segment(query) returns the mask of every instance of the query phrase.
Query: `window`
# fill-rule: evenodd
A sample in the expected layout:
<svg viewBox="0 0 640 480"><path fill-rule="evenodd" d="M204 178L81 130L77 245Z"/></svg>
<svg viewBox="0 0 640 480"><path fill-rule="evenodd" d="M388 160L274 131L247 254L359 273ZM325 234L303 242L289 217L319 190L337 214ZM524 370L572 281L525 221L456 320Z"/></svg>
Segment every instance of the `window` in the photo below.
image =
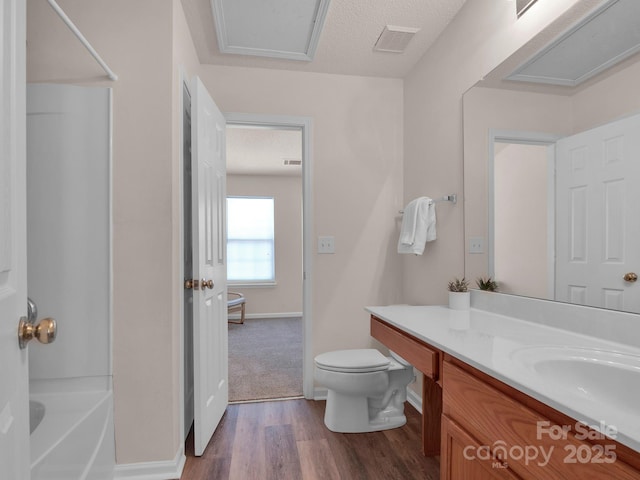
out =
<svg viewBox="0 0 640 480"><path fill-rule="evenodd" d="M227 197L227 277L229 282L240 283L244 282L263 283L275 281L274 238L274 197Z"/></svg>

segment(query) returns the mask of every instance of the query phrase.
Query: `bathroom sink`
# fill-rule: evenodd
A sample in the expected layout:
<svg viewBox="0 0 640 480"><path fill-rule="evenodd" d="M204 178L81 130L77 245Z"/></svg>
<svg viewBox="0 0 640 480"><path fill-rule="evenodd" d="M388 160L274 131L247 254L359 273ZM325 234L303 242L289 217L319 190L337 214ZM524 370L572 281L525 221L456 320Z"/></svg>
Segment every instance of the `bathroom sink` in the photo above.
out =
<svg viewBox="0 0 640 480"><path fill-rule="evenodd" d="M630 354L607 350L573 347L543 346L522 348L513 352L511 356L512 360L540 375L549 386L565 393L572 394L588 401L602 402L609 405L614 405L619 409L630 410L636 412L640 401L640 355Z"/></svg>

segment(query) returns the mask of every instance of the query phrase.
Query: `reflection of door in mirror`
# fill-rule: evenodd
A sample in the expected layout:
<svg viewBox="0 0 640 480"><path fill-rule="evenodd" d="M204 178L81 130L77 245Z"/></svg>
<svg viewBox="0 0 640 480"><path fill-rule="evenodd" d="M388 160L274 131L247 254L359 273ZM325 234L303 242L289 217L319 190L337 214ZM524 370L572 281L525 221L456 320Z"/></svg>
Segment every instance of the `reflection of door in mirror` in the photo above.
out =
<svg viewBox="0 0 640 480"><path fill-rule="evenodd" d="M640 232L640 217L637 213L640 195L635 187L640 184L640 136L640 114L561 139L557 144L557 223L556 300L580 304L634 312L640 312L640 286L625 280L625 273L636 271L640 265L640 249L636 247Z"/></svg>
<svg viewBox="0 0 640 480"><path fill-rule="evenodd" d="M549 241L549 236L553 237L553 188L552 179L549 175L550 168L547 145L495 142L494 147L493 172L493 247L494 254L492 278L500 279L500 290L505 293L517 293L521 295L553 299L553 245Z"/></svg>
<svg viewBox="0 0 640 480"><path fill-rule="evenodd" d="M487 75L463 96L464 187L465 235L467 242L472 238L487 238L487 252L479 252L468 249L465 254L465 274L469 279L492 274L493 260L504 253L492 244L492 175L488 170L494 155L496 132L507 133L510 143L519 143L512 133L547 132L548 144L554 144L558 139L574 135L638 114L640 110L640 95L636 94L640 77L640 37L638 33L640 2L632 0L604 2L603 6L595 10L566 33L580 54L568 55L564 46L558 48L558 31L554 28L548 28ZM534 293L531 289L518 290L518 283L511 279L517 272L496 272L495 277L502 292L573 302L640 313L640 306L627 304L630 291L640 304L640 282L625 282L626 273L638 273L640 266L633 266L626 261L632 249L629 238L634 234L636 245L640 227L631 227L630 219L622 215L623 208L612 206L624 200L629 205L640 205L640 198L633 202L630 197L640 191L638 180L626 180L626 189L618 188L621 184L609 179L600 190L598 207L587 206L582 227L577 222L578 210L572 227L567 211L557 215L556 231L560 226L570 227L574 242L578 242L578 228L586 228L592 234L582 238L586 245L604 244L606 249L590 254L590 258L598 259L613 271L613 283L587 294L583 280L603 276L599 270L581 271L583 284L574 279L560 281L551 275L560 267L547 265L549 275L548 290L554 282L560 292L550 291L543 295ZM522 73L518 66L550 66L545 75L538 75L537 80L544 83L533 83L534 78L520 76L518 81L513 81L513 73ZM571 81L554 84L545 84L545 79L568 79L563 73L586 71L593 77L574 76ZM553 239L557 256L571 248L561 239ZM523 248L513 249L518 261L532 256L532 250ZM534 278L528 271L520 271L521 281ZM588 24L589 28L576 37L571 36L580 30L579 26ZM624 244L625 262L617 260ZM591 60L595 62L579 66L576 61ZM573 200L578 203L578 190L572 190ZM623 227L624 235L617 235L612 232ZM636 126L635 137L640 138L640 127ZM560 54L561 58L546 55L547 52ZM572 265L580 265L579 260L572 260ZM593 41L592 49L584 45ZM574 244L572 255L578 255ZM605 49L613 53L609 56L604 53ZM598 22L589 22L597 16ZM595 217L599 209L601 218ZM523 195L521 190L515 198Z"/></svg>

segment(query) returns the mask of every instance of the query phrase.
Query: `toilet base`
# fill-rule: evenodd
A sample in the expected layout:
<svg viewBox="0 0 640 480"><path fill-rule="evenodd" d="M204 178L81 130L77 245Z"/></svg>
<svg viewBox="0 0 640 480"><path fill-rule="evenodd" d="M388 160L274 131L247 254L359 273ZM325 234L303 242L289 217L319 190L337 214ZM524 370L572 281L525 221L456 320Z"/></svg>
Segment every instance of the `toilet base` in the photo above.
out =
<svg viewBox="0 0 640 480"><path fill-rule="evenodd" d="M332 431L338 433L362 433L386 430L400 427L406 424L406 418L402 409L390 407L379 412L371 419L369 415L369 403L367 397L341 394L331 390L328 391L325 411L324 422L327 428Z"/></svg>

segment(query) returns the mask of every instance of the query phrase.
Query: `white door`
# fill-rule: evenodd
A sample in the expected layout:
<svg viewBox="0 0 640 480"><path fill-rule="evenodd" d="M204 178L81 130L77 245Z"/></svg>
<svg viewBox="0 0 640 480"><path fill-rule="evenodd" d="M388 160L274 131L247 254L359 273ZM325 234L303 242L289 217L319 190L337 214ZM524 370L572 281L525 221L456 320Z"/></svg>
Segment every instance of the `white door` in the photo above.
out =
<svg viewBox="0 0 640 480"><path fill-rule="evenodd" d="M226 270L226 221L225 217L226 205L225 118L215 104L197 76L192 83L192 224L194 293L193 304L194 372L194 421L195 455L202 455L228 404L228 342Z"/></svg>
<svg viewBox="0 0 640 480"><path fill-rule="evenodd" d="M26 25L24 6L26 2L18 0L0 0L0 479L24 480L29 478L29 436L27 350L20 350L18 344L17 329L20 317L26 314L26 161L25 144L26 126L25 107L25 37Z"/></svg>
<svg viewBox="0 0 640 480"><path fill-rule="evenodd" d="M640 215L636 212L640 201L640 191L637 187L640 183L640 115L636 115L557 141L557 233L556 300L640 313L640 282L625 281L625 275L630 272L640 275L640 250L637 246L640 233Z"/></svg>

